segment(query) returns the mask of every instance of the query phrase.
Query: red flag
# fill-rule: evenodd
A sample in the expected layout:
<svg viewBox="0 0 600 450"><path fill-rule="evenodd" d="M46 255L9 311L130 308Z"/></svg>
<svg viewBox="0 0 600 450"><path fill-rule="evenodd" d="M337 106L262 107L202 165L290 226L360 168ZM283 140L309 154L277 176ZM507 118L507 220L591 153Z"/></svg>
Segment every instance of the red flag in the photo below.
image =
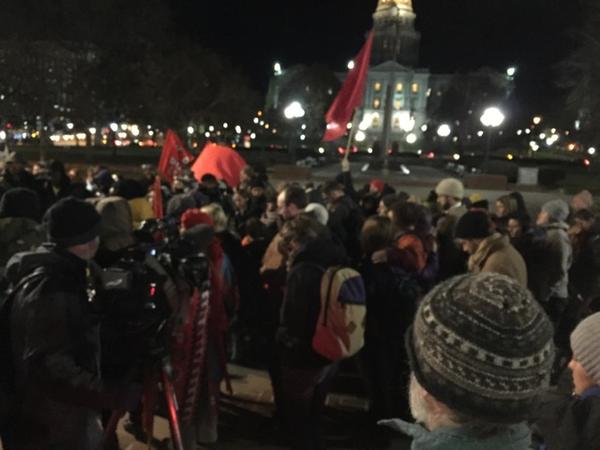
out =
<svg viewBox="0 0 600 450"><path fill-rule="evenodd" d="M368 70L370 63L371 52L373 40L373 32L371 32L368 37L366 42L356 58L354 68L350 71L339 92L329 109L326 115L327 128L322 141L332 141L344 136L347 130L347 124L351 121L354 109L361 105L363 98Z"/></svg>
<svg viewBox="0 0 600 450"><path fill-rule="evenodd" d="M201 177L206 174L211 174L218 178L223 180L232 188L236 187L240 182L240 177L241 171L247 164L245 160L236 152L231 148L213 143L208 143L204 148L195 162L192 167L196 180L200 181Z"/></svg>
<svg viewBox="0 0 600 450"><path fill-rule="evenodd" d="M193 157L187 149L177 134L172 130L168 128L164 143L158 168L159 172L169 183L173 181L173 177L182 173L183 171L183 166L190 164L193 159Z"/></svg>
<svg viewBox="0 0 600 450"><path fill-rule="evenodd" d="M161 183L160 176L156 176L153 187L153 192L152 205L154 214L156 219L162 219L164 215L163 205L163 201Z"/></svg>

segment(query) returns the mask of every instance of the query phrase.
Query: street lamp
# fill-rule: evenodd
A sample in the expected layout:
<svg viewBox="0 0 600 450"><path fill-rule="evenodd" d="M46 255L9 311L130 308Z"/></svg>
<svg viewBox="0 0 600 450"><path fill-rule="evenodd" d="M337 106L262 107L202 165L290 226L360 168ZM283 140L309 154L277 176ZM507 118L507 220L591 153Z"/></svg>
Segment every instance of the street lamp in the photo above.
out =
<svg viewBox="0 0 600 450"><path fill-rule="evenodd" d="M284 117L293 123L291 125L293 129L294 124L293 121L301 118L305 116L305 111L300 102L296 101L292 101L284 110ZM295 143L294 145L295 130L292 129L290 132L290 139L288 147L293 160L295 163L296 158Z"/></svg>
<svg viewBox="0 0 600 450"><path fill-rule="evenodd" d="M279 62L275 62L274 65L274 72L275 76L278 76L282 75L282 67L280 63Z"/></svg>
<svg viewBox="0 0 600 450"><path fill-rule="evenodd" d="M437 132L438 136L445 138L451 135L451 129L450 125L444 123L439 126Z"/></svg>
<svg viewBox="0 0 600 450"><path fill-rule="evenodd" d="M290 120L304 117L305 111L299 101L292 101L284 110L284 115L286 119Z"/></svg>
<svg viewBox="0 0 600 450"><path fill-rule="evenodd" d="M513 66L507 68L506 73L508 77L508 78L512 79L516 74L517 70L517 68Z"/></svg>
<svg viewBox="0 0 600 450"><path fill-rule="evenodd" d="M406 136L406 140L408 144L414 144L417 142L417 138L416 134L412 133L411 133Z"/></svg>
<svg viewBox="0 0 600 450"><path fill-rule="evenodd" d="M347 65L348 70L353 70L355 66L355 64L353 60L350 60Z"/></svg>
<svg viewBox="0 0 600 450"><path fill-rule="evenodd" d="M505 119L505 116L499 108L495 107L488 107L484 112L480 119L482 125L488 128L488 135L486 149L484 157L484 163L488 161L491 147L491 140L492 134L490 128L496 128L502 125Z"/></svg>

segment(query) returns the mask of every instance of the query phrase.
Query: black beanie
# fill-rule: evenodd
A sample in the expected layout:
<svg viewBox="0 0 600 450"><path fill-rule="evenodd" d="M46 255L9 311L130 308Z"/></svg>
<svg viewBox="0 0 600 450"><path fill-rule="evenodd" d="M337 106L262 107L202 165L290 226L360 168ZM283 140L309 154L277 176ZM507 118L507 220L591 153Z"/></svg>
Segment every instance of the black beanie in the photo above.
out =
<svg viewBox="0 0 600 450"><path fill-rule="evenodd" d="M460 218L455 228L455 238L460 239L484 239L488 237L492 234L491 229L491 223L487 213L482 211L469 211Z"/></svg>
<svg viewBox="0 0 600 450"><path fill-rule="evenodd" d="M58 201L46 213L44 220L47 225L48 239L59 247L66 248L73 246L87 243L99 236L101 224L101 218L94 207L95 206L73 197L68 197Z"/></svg>
<svg viewBox="0 0 600 450"><path fill-rule="evenodd" d="M41 215L41 208L38 194L34 190L23 188L12 188L5 192L0 201L0 218L27 218L39 222Z"/></svg>

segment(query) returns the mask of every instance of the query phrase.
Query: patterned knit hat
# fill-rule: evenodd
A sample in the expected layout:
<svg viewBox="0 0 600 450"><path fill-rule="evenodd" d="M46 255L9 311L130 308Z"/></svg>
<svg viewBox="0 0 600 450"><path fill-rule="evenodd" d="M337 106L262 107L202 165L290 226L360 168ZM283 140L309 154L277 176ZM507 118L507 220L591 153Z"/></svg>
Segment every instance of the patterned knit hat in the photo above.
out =
<svg viewBox="0 0 600 450"><path fill-rule="evenodd" d="M456 412L495 423L516 423L527 417L540 390L548 385L554 355L553 328L546 315L530 293L513 280L503 275L491 273L481 273L456 277L436 287L421 303L413 325L406 337L411 367L418 381L430 394Z"/></svg>

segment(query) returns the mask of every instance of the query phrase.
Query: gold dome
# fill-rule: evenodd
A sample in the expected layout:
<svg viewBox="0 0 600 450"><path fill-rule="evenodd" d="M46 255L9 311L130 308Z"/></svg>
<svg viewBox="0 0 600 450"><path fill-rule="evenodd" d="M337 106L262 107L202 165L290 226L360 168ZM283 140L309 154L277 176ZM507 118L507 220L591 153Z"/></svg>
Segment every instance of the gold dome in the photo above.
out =
<svg viewBox="0 0 600 450"><path fill-rule="evenodd" d="M395 6L402 9L408 9L413 10L412 1L413 0L379 0L378 8L376 9L383 9L391 6Z"/></svg>

